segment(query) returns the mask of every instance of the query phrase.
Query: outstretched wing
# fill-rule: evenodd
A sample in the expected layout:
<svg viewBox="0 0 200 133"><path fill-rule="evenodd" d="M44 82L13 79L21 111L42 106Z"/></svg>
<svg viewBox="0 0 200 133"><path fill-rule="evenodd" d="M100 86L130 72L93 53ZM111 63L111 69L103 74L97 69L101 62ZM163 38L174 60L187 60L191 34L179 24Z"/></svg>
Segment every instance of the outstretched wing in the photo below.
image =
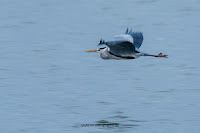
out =
<svg viewBox="0 0 200 133"><path fill-rule="evenodd" d="M117 41L127 41L133 44L134 42L133 37L131 35L127 34L121 34L123 35L118 35L114 36L114 40Z"/></svg>
<svg viewBox="0 0 200 133"><path fill-rule="evenodd" d="M106 45L110 48L109 52L117 56L122 57L126 57L124 58L129 57L133 57L133 56L135 53L135 47L131 42L127 41L109 41L111 42L106 42Z"/></svg>
<svg viewBox="0 0 200 133"><path fill-rule="evenodd" d="M129 32L128 27L125 33L126 34L131 35L134 41L134 46L139 49L142 44L143 40L143 36L142 32L132 32L132 28Z"/></svg>

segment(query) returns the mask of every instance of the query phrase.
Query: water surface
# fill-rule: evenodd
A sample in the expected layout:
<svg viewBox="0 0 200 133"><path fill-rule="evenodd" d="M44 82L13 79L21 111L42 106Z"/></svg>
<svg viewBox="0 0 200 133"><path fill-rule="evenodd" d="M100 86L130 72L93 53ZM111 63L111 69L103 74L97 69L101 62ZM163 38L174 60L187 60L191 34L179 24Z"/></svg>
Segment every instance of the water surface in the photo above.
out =
<svg viewBox="0 0 200 133"><path fill-rule="evenodd" d="M142 133L151 132L173 133L177 132L186 133L190 132L198 133L200 129L200 115L199 111L200 107L200 82L200 69L199 56L200 43L199 39L200 27L200 2L197 0L186 1L188 0L176 1L170 0L166 1L158 0L127 0L123 1L115 0L88 0L84 1L78 0L74 1L56 0L43 1L31 0L28 1L24 0L17 1L7 0L5 1L0 1L0 32L0 59L1 63L0 68L0 127L2 132L18 132L67 133L88 132L92 133L119 132L129 133L136 132ZM134 60L102 60L97 53L86 53L83 51L95 49L100 39L110 40L115 35L124 33L127 27L132 28L136 31L142 31L144 35L144 41L141 47L141 51L153 54L161 53L170 55L168 59L158 58L144 57ZM108 128L104 127L81 127L81 124L97 124L99 123L119 123L119 127Z"/></svg>

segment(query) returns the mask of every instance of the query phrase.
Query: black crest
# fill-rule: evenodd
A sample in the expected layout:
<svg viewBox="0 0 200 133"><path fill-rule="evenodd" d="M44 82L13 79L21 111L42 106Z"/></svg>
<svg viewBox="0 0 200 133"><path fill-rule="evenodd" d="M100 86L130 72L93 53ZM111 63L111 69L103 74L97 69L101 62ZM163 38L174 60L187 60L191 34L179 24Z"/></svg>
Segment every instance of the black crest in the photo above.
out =
<svg viewBox="0 0 200 133"><path fill-rule="evenodd" d="M105 41L101 39L99 43L100 44L105 44Z"/></svg>

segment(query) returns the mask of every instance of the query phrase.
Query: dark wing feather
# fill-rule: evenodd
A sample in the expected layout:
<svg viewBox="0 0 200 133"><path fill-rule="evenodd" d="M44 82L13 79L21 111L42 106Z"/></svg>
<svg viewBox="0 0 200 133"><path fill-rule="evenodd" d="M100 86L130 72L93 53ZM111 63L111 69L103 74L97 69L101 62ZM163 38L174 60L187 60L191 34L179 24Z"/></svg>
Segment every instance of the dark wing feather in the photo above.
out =
<svg viewBox="0 0 200 133"><path fill-rule="evenodd" d="M128 27L125 33L126 34L128 34L132 36L134 40L134 43L135 47L139 49L143 42L143 36L142 32L132 32L132 28L129 32Z"/></svg>
<svg viewBox="0 0 200 133"><path fill-rule="evenodd" d="M106 45L110 48L110 52L115 55L117 56L126 57L134 57L132 56L136 53L135 48L135 47L132 43L125 41L109 41L111 42L107 42Z"/></svg>

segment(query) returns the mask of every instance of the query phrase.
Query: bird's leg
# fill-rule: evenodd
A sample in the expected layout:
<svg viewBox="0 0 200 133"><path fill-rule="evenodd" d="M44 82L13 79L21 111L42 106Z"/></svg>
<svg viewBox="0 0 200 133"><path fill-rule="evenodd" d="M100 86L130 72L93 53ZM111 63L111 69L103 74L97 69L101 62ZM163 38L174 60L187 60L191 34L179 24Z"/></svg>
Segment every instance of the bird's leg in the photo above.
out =
<svg viewBox="0 0 200 133"><path fill-rule="evenodd" d="M159 55L151 55L149 56L158 57L163 57L167 58L168 55L164 55L161 53L157 54Z"/></svg>

